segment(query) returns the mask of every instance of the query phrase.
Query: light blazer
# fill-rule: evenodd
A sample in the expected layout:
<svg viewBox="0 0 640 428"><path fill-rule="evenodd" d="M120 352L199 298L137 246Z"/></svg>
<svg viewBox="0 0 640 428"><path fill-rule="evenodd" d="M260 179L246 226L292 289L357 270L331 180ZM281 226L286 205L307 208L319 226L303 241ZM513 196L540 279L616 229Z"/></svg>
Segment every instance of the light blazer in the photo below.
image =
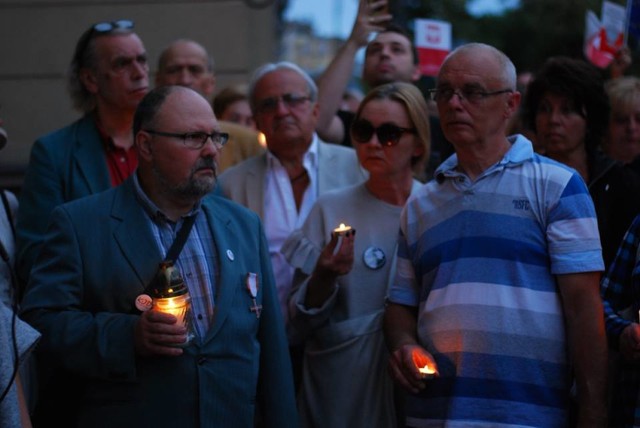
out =
<svg viewBox="0 0 640 428"><path fill-rule="evenodd" d="M32 146L29 163L19 198L20 213L17 224L17 244L16 265L19 278L25 284L40 247L46 236L48 222L53 209L62 203L105 190L111 187L110 177L101 139L92 116L88 115L68 126L40 138Z"/></svg>
<svg viewBox="0 0 640 428"><path fill-rule="evenodd" d="M217 171L220 173L232 166L241 162L244 160L262 153L266 150L259 142L259 133L252 129L232 122L219 120L218 123L221 131L229 134L229 139L222 150L219 153L217 159Z"/></svg>
<svg viewBox="0 0 640 428"><path fill-rule="evenodd" d="M63 205L55 209L49 235L34 266L22 309L22 316L43 334L38 353L49 361L82 379L81 401L72 405L79 413L80 426L93 427L159 426L164 427L237 427L252 428L256 405L260 408L264 428L297 426L292 377L284 326L277 299L268 251L261 223L255 214L226 199L211 195L203 199L201 215L206 215L214 237L219 263L219 278L216 285L214 324L200 346L195 343L186 348L182 357L136 357L134 350L134 327L139 317L133 302L152 278L162 258L129 179L122 185L108 191ZM245 279L248 272L258 273L260 288L256 299L264 308L259 319L249 310L252 303Z"/></svg>
<svg viewBox="0 0 640 428"><path fill-rule="evenodd" d="M219 178L220 190L226 197L247 207L258 214L264 222L264 186L267 169L267 154L263 153L238 164L225 171ZM360 166L354 149L318 141L318 195L328 191L344 187L364 181L367 175L364 169Z"/></svg>

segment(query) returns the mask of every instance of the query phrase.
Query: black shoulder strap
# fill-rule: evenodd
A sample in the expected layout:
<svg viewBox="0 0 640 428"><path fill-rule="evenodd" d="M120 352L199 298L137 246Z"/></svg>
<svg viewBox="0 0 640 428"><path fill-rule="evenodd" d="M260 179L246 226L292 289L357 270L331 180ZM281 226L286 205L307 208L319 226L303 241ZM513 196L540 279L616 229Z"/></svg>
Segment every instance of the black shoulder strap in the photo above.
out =
<svg viewBox="0 0 640 428"><path fill-rule="evenodd" d="M173 243L169 249L165 258L166 260L170 260L175 262L185 244L189 234L195 221L196 215L191 215L185 219L182 226L178 232L176 238Z"/></svg>

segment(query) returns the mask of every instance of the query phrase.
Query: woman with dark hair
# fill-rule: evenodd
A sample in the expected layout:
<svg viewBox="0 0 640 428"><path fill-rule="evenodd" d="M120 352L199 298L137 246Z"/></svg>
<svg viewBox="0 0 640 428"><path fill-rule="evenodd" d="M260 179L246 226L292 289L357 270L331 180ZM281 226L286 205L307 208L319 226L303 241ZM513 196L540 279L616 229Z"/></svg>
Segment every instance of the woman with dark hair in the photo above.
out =
<svg viewBox="0 0 640 428"><path fill-rule="evenodd" d="M420 91L413 85L406 83L391 83L374 88L361 102L351 127L351 137L361 165L370 175L365 183L328 193L317 200L301 230L294 232L280 250L296 270L289 302L290 325L305 341L303 372L299 400L302 427L392 428L396 425L396 412L394 404L395 387L386 369L389 356L382 333L382 319L388 284L395 271L395 251L401 211L407 199L422 184L414 177L424 171L424 161L428 158L430 132L426 102ZM340 237L333 230L342 223L352 228Z"/></svg>
<svg viewBox="0 0 640 428"><path fill-rule="evenodd" d="M601 73L593 66L585 61L566 57L552 57L545 62L529 85L525 99L525 116L539 143L543 148L546 156L570 166L579 172L587 184L594 203L597 215L605 267L610 265L627 229L640 210L640 177L621 163L603 155L601 145L608 131L609 117L609 103Z"/></svg>

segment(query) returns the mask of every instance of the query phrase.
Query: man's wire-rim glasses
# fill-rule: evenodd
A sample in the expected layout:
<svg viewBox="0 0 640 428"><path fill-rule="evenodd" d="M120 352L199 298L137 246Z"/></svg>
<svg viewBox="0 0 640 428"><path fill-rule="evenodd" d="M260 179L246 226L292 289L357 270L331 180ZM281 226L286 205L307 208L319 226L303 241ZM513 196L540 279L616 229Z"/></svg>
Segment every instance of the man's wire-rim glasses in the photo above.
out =
<svg viewBox="0 0 640 428"><path fill-rule="evenodd" d="M488 92L478 88L463 88L458 90L451 88L437 88L428 90L431 99L437 102L448 102L456 93L461 101L467 101L473 104L477 104L489 97L505 93L511 93L515 91L511 89L505 89Z"/></svg>

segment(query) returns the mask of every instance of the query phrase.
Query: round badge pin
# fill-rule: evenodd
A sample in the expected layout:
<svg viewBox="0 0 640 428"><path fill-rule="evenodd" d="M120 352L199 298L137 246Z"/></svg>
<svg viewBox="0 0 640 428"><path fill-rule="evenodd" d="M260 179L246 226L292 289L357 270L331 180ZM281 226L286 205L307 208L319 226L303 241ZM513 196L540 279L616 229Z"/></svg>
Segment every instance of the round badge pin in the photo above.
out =
<svg viewBox="0 0 640 428"><path fill-rule="evenodd" d="M153 305L152 299L149 295L145 294L140 294L135 300L135 304L136 308L142 312L144 312L151 309Z"/></svg>
<svg viewBox="0 0 640 428"><path fill-rule="evenodd" d="M386 262L386 258L385 254L382 249L373 246L366 249L363 254L363 261L366 266L372 270L376 270L382 268Z"/></svg>

